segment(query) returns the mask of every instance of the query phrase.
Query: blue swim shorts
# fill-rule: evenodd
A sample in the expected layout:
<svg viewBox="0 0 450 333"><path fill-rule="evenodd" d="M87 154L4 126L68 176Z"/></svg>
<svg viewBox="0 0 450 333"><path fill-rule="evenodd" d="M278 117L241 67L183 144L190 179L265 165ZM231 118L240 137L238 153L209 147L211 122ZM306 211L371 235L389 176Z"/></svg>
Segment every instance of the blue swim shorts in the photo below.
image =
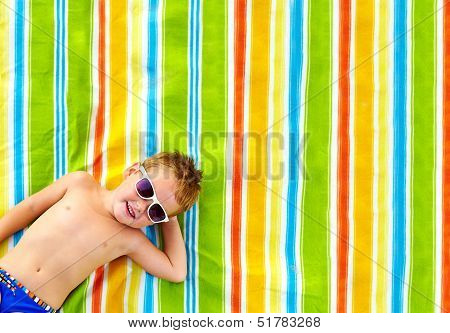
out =
<svg viewBox="0 0 450 333"><path fill-rule="evenodd" d="M13 312L30 313L52 313L57 311L40 299L7 272L0 267L0 313L9 313Z"/></svg>

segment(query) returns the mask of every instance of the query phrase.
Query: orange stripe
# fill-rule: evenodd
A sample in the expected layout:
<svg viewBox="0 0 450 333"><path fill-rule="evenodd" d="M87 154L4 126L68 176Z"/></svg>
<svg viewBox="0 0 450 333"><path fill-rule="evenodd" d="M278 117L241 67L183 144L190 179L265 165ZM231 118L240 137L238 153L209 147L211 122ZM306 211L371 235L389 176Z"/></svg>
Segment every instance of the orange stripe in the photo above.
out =
<svg viewBox="0 0 450 333"><path fill-rule="evenodd" d="M443 239L442 244L442 297L441 302L442 312L450 312L450 82L449 78L450 72L450 6L448 2L444 5L443 32L443 67L444 71L443 76L443 166L443 193L442 212L443 216L442 235Z"/></svg>
<svg viewBox="0 0 450 333"><path fill-rule="evenodd" d="M349 73L350 51L351 7L351 0L340 0L340 30L339 34L340 38L339 51L339 82L338 115L339 119L338 128L338 178L337 182L338 198L337 212L338 218L338 247L337 259L338 263L337 272L337 312L346 312L347 304L348 263L349 201L349 117Z"/></svg>
<svg viewBox="0 0 450 333"><path fill-rule="evenodd" d="M114 1L110 3L110 67L111 71L110 90L110 123L108 141L108 176L106 182L106 187L111 190L119 186L123 178L123 171L125 167L126 151L126 130L127 82L127 0ZM109 263L108 276L108 283L106 299L106 312L124 312L124 299L126 282L127 258L123 256Z"/></svg>
<svg viewBox="0 0 450 333"><path fill-rule="evenodd" d="M269 77L269 45L270 11L271 7L270 0L261 0L253 3L252 14L251 63L250 86L250 117L249 121L250 133L256 134L248 137L248 185L246 245L247 253L247 312L265 312L265 249L266 177L267 164L266 151L266 140Z"/></svg>
<svg viewBox="0 0 450 333"><path fill-rule="evenodd" d="M246 29L246 0L235 0L235 85L234 89L235 103L234 107L235 109L234 126L235 136L233 150L233 156L232 205L231 236L232 285L231 288L231 312L237 313L241 312L241 260L240 256L241 246L241 231L242 169L243 131L243 114L245 77L244 79L245 67Z"/></svg>
<svg viewBox="0 0 450 333"><path fill-rule="evenodd" d="M97 182L101 182L102 172L102 162L103 164L102 147L104 133L105 93L105 5L104 0L99 0L99 41L98 58L99 96L99 102L97 112L95 127L94 154L93 171L93 175ZM104 267L102 266L96 270L94 279L92 295L92 312L97 313L101 312L101 303L104 272Z"/></svg>

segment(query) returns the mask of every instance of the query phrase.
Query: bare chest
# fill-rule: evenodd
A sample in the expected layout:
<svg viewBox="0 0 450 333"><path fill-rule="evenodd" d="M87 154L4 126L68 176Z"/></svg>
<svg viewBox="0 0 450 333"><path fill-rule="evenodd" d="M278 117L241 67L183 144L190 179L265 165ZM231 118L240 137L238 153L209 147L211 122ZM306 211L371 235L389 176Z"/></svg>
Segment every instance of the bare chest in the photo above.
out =
<svg viewBox="0 0 450 333"><path fill-rule="evenodd" d="M25 234L23 241L24 245L34 246L40 244L41 252L51 253L59 253L60 259L69 258L72 260L84 257L89 258L96 264L102 264L102 261L109 261L123 254L124 247L123 236L126 227L107 217L99 213L96 209L95 197L88 191L75 191L69 193L37 219Z"/></svg>

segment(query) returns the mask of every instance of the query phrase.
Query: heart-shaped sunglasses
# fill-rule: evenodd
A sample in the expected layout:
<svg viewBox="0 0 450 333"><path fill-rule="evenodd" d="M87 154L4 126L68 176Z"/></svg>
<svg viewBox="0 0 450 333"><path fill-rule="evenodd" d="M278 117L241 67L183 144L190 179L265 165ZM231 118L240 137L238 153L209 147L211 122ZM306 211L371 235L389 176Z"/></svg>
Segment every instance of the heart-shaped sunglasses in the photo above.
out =
<svg viewBox="0 0 450 333"><path fill-rule="evenodd" d="M147 208L147 214L150 220L154 223L160 223L169 221L168 215L162 205L159 201L156 195L155 189L144 167L141 164L139 168L142 174L142 178L137 181L135 185L137 194L143 199L148 200L153 200L152 204Z"/></svg>

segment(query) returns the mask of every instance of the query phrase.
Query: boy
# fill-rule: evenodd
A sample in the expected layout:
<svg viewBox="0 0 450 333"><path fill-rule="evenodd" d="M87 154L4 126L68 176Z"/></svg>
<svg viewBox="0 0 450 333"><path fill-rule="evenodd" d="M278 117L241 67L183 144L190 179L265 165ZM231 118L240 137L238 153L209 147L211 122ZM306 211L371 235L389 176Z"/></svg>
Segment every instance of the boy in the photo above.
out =
<svg viewBox="0 0 450 333"><path fill-rule="evenodd" d="M61 307L68 294L83 281L96 268L126 254L150 274L174 282L183 282L186 276L186 250L176 215L189 209L196 201L201 188L202 171L196 169L192 159L178 152L156 154L141 163L135 163L124 171L124 181L112 192L101 187L88 172L79 171L67 174L49 186L27 198L12 209L0 219L0 242L37 219L24 234L17 246L0 259L0 312L54 312ZM165 251L160 251L146 237L140 228L161 222Z"/></svg>

